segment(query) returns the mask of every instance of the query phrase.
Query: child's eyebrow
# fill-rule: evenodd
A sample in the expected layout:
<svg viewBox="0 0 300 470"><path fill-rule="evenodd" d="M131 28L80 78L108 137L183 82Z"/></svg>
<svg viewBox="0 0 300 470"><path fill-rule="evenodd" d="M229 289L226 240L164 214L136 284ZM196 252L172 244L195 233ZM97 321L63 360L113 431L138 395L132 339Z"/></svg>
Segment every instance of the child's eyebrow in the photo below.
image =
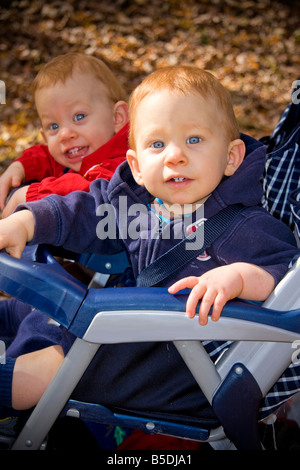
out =
<svg viewBox="0 0 300 470"><path fill-rule="evenodd" d="M182 126L182 129L188 131L191 129L191 131L205 132L210 132L210 128L207 125L203 124L202 124L197 121L198 122L188 122Z"/></svg>
<svg viewBox="0 0 300 470"><path fill-rule="evenodd" d="M50 120L48 119L52 120L52 115L51 115L48 113L44 113L40 114L40 119L46 119Z"/></svg>
<svg viewBox="0 0 300 470"><path fill-rule="evenodd" d="M165 133L163 129L159 126L154 126L150 128L144 128L140 133L140 141L147 144L152 141L157 140L163 140L165 135Z"/></svg>
<svg viewBox="0 0 300 470"><path fill-rule="evenodd" d="M161 125L153 124L151 124L144 127L143 132L147 132L147 134L156 134L165 130Z"/></svg>
<svg viewBox="0 0 300 470"><path fill-rule="evenodd" d="M43 126L45 126L49 124L50 123L52 123L57 121L57 119L56 119L52 116L48 114L43 114L41 115L40 116L40 120Z"/></svg>

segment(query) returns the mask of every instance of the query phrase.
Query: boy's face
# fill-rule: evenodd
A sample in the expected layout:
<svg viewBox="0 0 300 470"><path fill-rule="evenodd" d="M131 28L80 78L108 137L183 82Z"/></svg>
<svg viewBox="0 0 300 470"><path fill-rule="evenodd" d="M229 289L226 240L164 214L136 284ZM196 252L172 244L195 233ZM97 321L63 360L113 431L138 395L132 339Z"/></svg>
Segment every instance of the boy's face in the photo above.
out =
<svg viewBox="0 0 300 470"><path fill-rule="evenodd" d="M167 205L177 204L182 205L203 202L218 185L222 179L224 175L231 176L242 161L244 154L244 146L240 139L230 142L225 132L216 104L211 100L205 99L195 93L186 96L165 91L159 91L147 96L142 100L137 109L135 133L136 152L129 150L127 154L128 161L137 182L145 186L152 195L159 198Z"/></svg>
<svg viewBox="0 0 300 470"><path fill-rule="evenodd" d="M74 72L72 76L68 78L65 83L57 82L54 86L37 90L35 97L36 106L42 125L42 132L51 154L56 161L66 167L78 172L82 164L82 160L110 140L113 136L126 122L126 115L120 125L120 118L116 117L115 108L120 103L126 106L124 102L118 102L115 106L107 97L107 93L101 82L91 75ZM124 107L124 113L128 112Z"/></svg>

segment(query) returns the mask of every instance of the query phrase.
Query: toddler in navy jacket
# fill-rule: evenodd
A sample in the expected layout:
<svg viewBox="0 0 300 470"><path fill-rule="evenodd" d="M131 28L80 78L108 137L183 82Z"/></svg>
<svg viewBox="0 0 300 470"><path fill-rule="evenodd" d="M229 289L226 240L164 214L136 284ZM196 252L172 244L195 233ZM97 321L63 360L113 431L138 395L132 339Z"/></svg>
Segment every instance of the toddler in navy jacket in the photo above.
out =
<svg viewBox="0 0 300 470"><path fill-rule="evenodd" d="M166 286L171 294L185 288L191 288L186 307L187 316L193 317L200 299L199 324L206 325L211 307L211 319L217 322L227 301L236 297L261 301L265 300L287 271L291 260L298 251L292 232L282 223L275 219L260 206L262 194L261 180L265 156L265 147L252 139L240 135L228 95L217 79L210 74L193 67L169 67L158 71L145 79L132 95L130 105L130 149L127 153L127 161L120 165L109 182L102 179L92 182L89 193L75 192L65 197L51 196L35 203L21 205L13 215L0 222L0 248L6 248L11 255L19 257L26 243L47 243L82 252L113 253L125 248L130 259L135 277L155 259L178 241L179 233L185 234L189 226L187 219L194 223L199 213L206 219L229 205L240 203L246 208L214 244L184 268ZM88 379L92 381L92 386L86 387L86 376L82 379L74 393L75 397L89 389L89 399L95 399L104 405L131 410L188 415L197 419L207 404L194 379L171 343L103 345L89 369ZM67 342L50 347L47 355L35 350L35 362L30 364L27 355L19 356L9 371L13 374L12 405L16 408L25 408L33 405L63 359ZM29 392L30 379L27 371L40 379L38 386L32 384ZM9 384L9 374L3 367L2 375ZM163 376L165 387L160 381Z"/></svg>

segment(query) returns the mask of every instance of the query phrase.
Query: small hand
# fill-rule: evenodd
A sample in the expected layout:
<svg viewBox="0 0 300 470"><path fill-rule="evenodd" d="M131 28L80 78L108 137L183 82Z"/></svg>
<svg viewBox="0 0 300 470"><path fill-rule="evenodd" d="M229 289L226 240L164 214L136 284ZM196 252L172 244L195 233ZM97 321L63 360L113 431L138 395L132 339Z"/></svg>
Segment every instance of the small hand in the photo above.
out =
<svg viewBox="0 0 300 470"><path fill-rule="evenodd" d="M31 241L33 237L35 226L34 218L32 212L28 210L22 210L15 213L5 219L0 220L0 250L5 249L12 257L20 258L25 246L27 242Z"/></svg>
<svg viewBox="0 0 300 470"><path fill-rule="evenodd" d="M243 289L243 280L239 272L234 265L222 266L211 270L199 277L193 276L184 278L174 283L169 289L170 294L174 294L183 289L187 288L192 289L187 300L186 307L186 315L191 318L195 316L198 303L201 299L199 310L199 324L206 325L208 320L208 316L211 308L213 307L211 319L216 322L220 317L223 308L227 301L239 296Z"/></svg>
<svg viewBox="0 0 300 470"><path fill-rule="evenodd" d="M18 204L25 202L26 202L26 197L27 191L29 186L27 184L26 186L22 186L21 188L16 190L12 195L8 201L2 212L2 218L6 218L7 216L11 215L13 211L14 211Z"/></svg>
<svg viewBox="0 0 300 470"><path fill-rule="evenodd" d="M11 164L1 176L0 179L0 208L2 211L6 203L6 199L9 193L11 188L15 188L21 185L24 180L25 176L25 171L23 166L20 162L16 161Z"/></svg>

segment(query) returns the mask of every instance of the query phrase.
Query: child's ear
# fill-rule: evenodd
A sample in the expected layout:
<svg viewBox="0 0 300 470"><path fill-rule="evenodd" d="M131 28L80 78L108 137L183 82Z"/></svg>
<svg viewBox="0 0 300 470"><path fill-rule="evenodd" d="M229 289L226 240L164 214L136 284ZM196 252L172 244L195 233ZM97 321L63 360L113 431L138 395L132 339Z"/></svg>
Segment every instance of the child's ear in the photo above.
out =
<svg viewBox="0 0 300 470"><path fill-rule="evenodd" d="M232 141L231 141L229 145L228 152L228 157L227 166L224 172L225 176L232 176L241 164L243 162L246 150L244 142L240 139L236 139Z"/></svg>
<svg viewBox="0 0 300 470"><path fill-rule="evenodd" d="M114 111L113 109L114 115L114 125L115 133L116 133L124 127L124 126L128 121L129 120L128 107L127 103L124 101L118 101L114 106Z"/></svg>
<svg viewBox="0 0 300 470"><path fill-rule="evenodd" d="M131 170L133 176L135 180L139 185L143 185L143 180L140 169L136 153L133 149L129 149L126 154L126 157Z"/></svg>

